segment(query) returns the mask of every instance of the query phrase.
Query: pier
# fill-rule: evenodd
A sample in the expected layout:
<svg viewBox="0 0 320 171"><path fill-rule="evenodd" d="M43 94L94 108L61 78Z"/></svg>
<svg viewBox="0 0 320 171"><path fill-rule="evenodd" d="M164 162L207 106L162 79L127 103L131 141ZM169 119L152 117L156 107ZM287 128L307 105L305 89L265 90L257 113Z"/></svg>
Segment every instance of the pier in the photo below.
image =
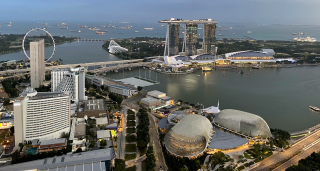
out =
<svg viewBox="0 0 320 171"><path fill-rule="evenodd" d="M296 137L303 136L312 132L320 128L320 124L317 125L312 127L301 131L298 131L290 133L291 137Z"/></svg>

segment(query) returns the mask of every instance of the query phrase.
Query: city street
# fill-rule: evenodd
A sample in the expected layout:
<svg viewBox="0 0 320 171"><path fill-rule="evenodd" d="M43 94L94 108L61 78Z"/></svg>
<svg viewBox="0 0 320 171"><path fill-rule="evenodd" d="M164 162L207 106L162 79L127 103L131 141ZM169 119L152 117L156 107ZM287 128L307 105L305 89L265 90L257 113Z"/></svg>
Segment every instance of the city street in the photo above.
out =
<svg viewBox="0 0 320 171"><path fill-rule="evenodd" d="M123 129L123 131L119 133L118 134L117 149L116 158L125 160L125 151L126 135L126 117L128 108L126 106L122 106L122 108L120 112L120 113L124 114Z"/></svg>
<svg viewBox="0 0 320 171"><path fill-rule="evenodd" d="M260 162L259 166L255 168L252 169L252 171L268 171L275 168L277 164L278 164L295 156L293 160L288 160L290 161L284 164L286 165L279 167L279 171L280 169L285 170L285 166L289 166L288 167L292 164L297 164L297 162L301 159L306 157L312 153L314 151L318 150L320 146L320 143L318 143L313 146L305 151L304 151L299 154L298 153L305 147L311 144L317 140L319 139L320 132L320 128L313 133L310 134L303 138L304 139L295 144L287 150L283 152L277 153L279 152L274 152L274 154Z"/></svg>

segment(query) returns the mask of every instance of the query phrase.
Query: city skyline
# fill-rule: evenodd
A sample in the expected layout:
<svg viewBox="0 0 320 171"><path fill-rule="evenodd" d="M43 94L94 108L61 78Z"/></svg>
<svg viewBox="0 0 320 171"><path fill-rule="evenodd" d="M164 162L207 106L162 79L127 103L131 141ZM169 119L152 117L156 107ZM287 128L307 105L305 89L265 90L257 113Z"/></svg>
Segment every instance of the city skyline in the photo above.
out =
<svg viewBox="0 0 320 171"><path fill-rule="evenodd" d="M264 1L245 0L241 1L228 0L224 1L211 1L201 0L196 2L188 0L186 1L176 0L172 2L167 0L163 1L155 1L150 2L145 0L131 1L126 0L120 2L94 1L69 1L67 2L63 1L45 2L37 0L32 0L27 3L18 3L14 1L8 1L0 7L1 13L6 14L10 13L12 15L0 15L0 21L4 22L13 21L20 21L35 20L44 21L61 20L62 17L64 21L76 20L89 21L108 21L151 22L166 18L168 19L172 17L194 19L210 17L222 22L256 23L271 24L310 24L315 25L320 24L318 21L319 15L317 8L320 4L320 1L310 0L303 1L299 0L286 0L278 1L274 0ZM201 10L201 13L197 12Z"/></svg>

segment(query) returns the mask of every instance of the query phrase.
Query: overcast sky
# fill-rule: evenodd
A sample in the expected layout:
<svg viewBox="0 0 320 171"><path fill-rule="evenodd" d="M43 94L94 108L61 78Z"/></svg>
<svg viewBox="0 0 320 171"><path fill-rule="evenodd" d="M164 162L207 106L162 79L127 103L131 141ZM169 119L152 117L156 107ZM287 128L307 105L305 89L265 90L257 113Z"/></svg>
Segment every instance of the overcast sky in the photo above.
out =
<svg viewBox="0 0 320 171"><path fill-rule="evenodd" d="M39 21L48 20L61 20L69 21L73 20L92 21L136 21L157 22L158 20L171 18L194 19L211 18L223 22L255 23L276 24L320 24L320 0L50 0L1 0L0 9L0 22L30 20L35 20Z"/></svg>

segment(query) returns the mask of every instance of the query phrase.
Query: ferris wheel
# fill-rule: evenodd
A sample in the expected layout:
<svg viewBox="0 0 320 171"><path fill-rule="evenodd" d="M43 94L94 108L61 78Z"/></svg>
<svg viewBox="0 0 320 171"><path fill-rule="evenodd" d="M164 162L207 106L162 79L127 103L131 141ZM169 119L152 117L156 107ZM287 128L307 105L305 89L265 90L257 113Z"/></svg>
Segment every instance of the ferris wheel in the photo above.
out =
<svg viewBox="0 0 320 171"><path fill-rule="evenodd" d="M23 51L25 55L29 60L30 58L27 54L24 47L24 43L27 36L30 32L35 31L41 30L47 33L51 38L53 42L53 51L51 55L45 62L49 61L54 55L56 46L55 47L55 42L53 36L46 30L44 29L46 28L36 28L29 30L25 35L22 41L22 45Z"/></svg>

